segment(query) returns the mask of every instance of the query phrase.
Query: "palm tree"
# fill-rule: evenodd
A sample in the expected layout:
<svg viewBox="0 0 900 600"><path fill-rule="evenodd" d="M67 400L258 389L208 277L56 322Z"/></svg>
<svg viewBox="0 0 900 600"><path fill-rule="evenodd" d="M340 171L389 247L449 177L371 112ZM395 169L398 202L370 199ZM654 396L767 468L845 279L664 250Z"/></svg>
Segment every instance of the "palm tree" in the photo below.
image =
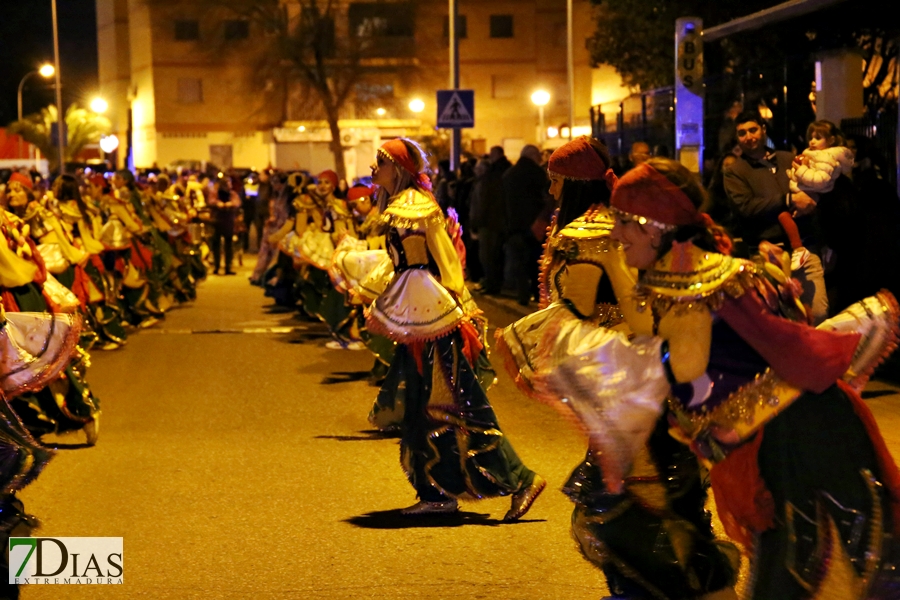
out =
<svg viewBox="0 0 900 600"><path fill-rule="evenodd" d="M105 117L73 104L66 110L65 127L67 136L65 148L65 162L71 162L86 145L99 142L100 138L110 132L112 123ZM49 105L39 111L9 125L10 131L19 134L28 142L36 146L48 160L51 171L57 170L59 163L58 147L53 137L53 127L59 118L56 105Z"/></svg>

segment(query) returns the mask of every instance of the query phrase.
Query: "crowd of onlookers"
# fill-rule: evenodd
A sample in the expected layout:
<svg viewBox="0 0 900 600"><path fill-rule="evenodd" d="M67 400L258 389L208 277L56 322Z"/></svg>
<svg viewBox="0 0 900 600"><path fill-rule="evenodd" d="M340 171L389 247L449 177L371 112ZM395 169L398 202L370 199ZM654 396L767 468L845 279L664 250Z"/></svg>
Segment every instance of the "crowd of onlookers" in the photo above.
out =
<svg viewBox="0 0 900 600"><path fill-rule="evenodd" d="M819 120L807 126L807 148L796 151L775 150L766 134L766 123L755 111L742 112L734 120L734 147L720 157L708 178L709 204L706 211L735 238L735 253L746 256L754 253L761 243L767 242L793 252L795 275L806 288L817 321L885 288L896 294L900 293L900 276L893 266L900 257L900 204L895 186L891 183L870 139L863 137L846 137L833 122Z"/></svg>
<svg viewBox="0 0 900 600"><path fill-rule="evenodd" d="M766 134L766 122L753 110L734 116L730 144L703 178L710 197L706 210L733 239L734 254L746 257L756 254L763 241L787 252L792 256L795 276L800 282L815 322L885 288L900 294L900 275L893 266L900 257L900 201L870 138L844 136L835 124L823 120L810 124L807 134L809 148L796 151L776 150ZM545 166L550 152L526 145L514 165L500 147L493 147L487 156L464 159L456 173L449 172L449 162L440 164L435 187L437 200L445 208L455 208L464 227L468 277L477 283L475 290L485 294L513 293L524 306L534 297L537 286L537 261L554 206L547 192L549 184ZM640 140L613 164L613 170L621 174L666 149L654 148Z"/></svg>
<svg viewBox="0 0 900 600"><path fill-rule="evenodd" d="M746 257L765 241L795 254L795 272L809 291L810 304L818 320L883 287L900 294L900 280L894 269L884 267L900 255L900 202L870 139L863 137L845 138L835 125L821 120L809 126L807 150L797 153L775 149L767 136L765 122L755 111L735 115L729 145L703 177L710 197L706 212L734 238L735 253ZM498 145L482 156L466 155L453 173L447 160L435 164L434 193L441 208L456 210L467 252L466 273L476 292L487 295L511 294L524 306L537 297L537 263L554 208L545 167L551 151L527 144L513 162ZM307 171L287 172L276 169L204 174L153 169L139 176L138 184L152 185L159 176L171 179L172 188L189 195L201 193L207 200L207 222L215 274L224 261L224 273L232 273L232 261L252 247L267 252L265 237L284 223L289 207L283 190L289 177L300 178L303 185L315 185ZM612 164L617 176L667 149L637 141ZM784 223L789 218L797 228L799 239L791 240ZM341 179L334 193L340 199L351 185ZM811 187L808 180L823 179L825 187ZM251 277L260 284L262 270ZM365 176L352 183L369 183ZM37 176L35 186L46 184Z"/></svg>

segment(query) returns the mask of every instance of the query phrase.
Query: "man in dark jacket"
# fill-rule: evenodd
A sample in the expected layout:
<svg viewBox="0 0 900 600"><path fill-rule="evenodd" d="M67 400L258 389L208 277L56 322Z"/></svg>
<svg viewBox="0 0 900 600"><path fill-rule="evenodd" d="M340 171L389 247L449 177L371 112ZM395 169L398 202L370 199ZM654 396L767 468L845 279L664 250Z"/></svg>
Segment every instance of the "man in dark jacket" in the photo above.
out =
<svg viewBox="0 0 900 600"><path fill-rule="evenodd" d="M470 223L472 230L477 232L479 243L479 258L484 270L484 277L480 289L483 293L495 295L501 293L503 281L503 247L506 228L506 212L502 176L512 164L505 156L503 148L496 146L491 148L485 171L476 181Z"/></svg>
<svg viewBox="0 0 900 600"><path fill-rule="evenodd" d="M791 167L793 156L790 152L770 150L766 144L766 127L759 115L753 111L745 111L735 119L736 135L741 152L737 161L724 171L724 187L731 202L735 218L734 233L736 237L741 237L749 252L754 252L761 241L776 243L786 242L787 238L778 220L779 214L786 211L793 215L802 234L808 234L810 227L809 219L805 218L815 210L816 203L810 196L802 192L791 194L787 172Z"/></svg>
<svg viewBox="0 0 900 600"><path fill-rule="evenodd" d="M509 272L513 280L512 284L516 292L518 302L522 305L527 306L531 298L537 294L538 266L541 250L541 246L532 229L535 222L542 213L546 205L549 186L549 179L545 171L539 165L541 158L540 150L535 145L527 145L522 150L518 162L505 172L502 179L506 206L507 232L506 255Z"/></svg>

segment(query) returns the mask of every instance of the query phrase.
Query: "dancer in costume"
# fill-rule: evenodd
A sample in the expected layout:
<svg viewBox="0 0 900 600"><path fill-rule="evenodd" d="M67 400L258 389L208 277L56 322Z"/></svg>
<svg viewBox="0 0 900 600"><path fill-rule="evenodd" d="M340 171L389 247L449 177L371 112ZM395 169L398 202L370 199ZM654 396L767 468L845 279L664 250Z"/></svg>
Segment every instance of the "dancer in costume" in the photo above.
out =
<svg viewBox="0 0 900 600"><path fill-rule="evenodd" d="M365 318L363 308L368 305L381 293L393 274L393 266L385 247L384 235L380 235L380 214L373 204L374 188L360 185L348 189L347 201L356 221L353 225L354 236L347 230L336 246L328 272L335 289L344 294L345 304L353 309L347 320L351 324L347 328L352 336L373 353L375 361L372 371L372 377L383 377L393 356L393 342L383 336L371 335L365 328Z"/></svg>
<svg viewBox="0 0 900 600"><path fill-rule="evenodd" d="M112 189L110 194L104 194L102 198L104 211L109 215L101 233L101 241L106 249L104 256L104 265L108 271L115 273L126 320L133 326L150 327L164 316L161 304L162 294L159 281L150 277L153 264L153 253L139 239L146 231L142 215L143 209L133 176L128 170L120 170L112 179Z"/></svg>
<svg viewBox="0 0 900 600"><path fill-rule="evenodd" d="M77 315L22 312L6 313L0 300L0 542L8 547L8 537L27 537L37 525L37 520L24 512L24 506L15 494L34 480L41 472L53 455L52 451L38 442L29 432L9 404L10 399L29 391L43 388L60 374L76 351L79 334L80 319ZM11 598L18 597L16 586L0 586L0 595ZM0 560L0 568L5 568L7 558Z"/></svg>
<svg viewBox="0 0 900 600"><path fill-rule="evenodd" d="M500 429L485 392L477 380L473 366L484 351L482 337L473 321L477 308L464 294L465 287L460 259L447 232L443 213L431 194L425 155L415 142L400 138L388 141L378 151L373 170L373 183L379 186L379 205L395 273L388 286L372 305L367 320L369 331L384 335L398 343L383 389L405 389L405 408L401 432L401 463L420 501L403 512L408 515L456 512L459 497L479 498L512 495L512 504L504 519L517 520L525 514L547 483L523 464Z"/></svg>
<svg viewBox="0 0 900 600"><path fill-rule="evenodd" d="M574 399L598 398L615 386L608 376L615 360L641 362L640 371L629 365L635 385L659 377L658 359L672 390L668 408L674 432L711 466L711 481L719 513L728 534L753 552L749 596L755 600L826 598L858 599L884 596L884 585L897 585L889 558L891 534L896 535L900 521L900 476L868 409L844 377L858 386L895 342L898 312L894 299L884 292L817 328L782 317L785 297L792 311L796 306L791 294L772 285L754 263L723 255L699 209L705 195L693 175L677 162L653 158L622 177L610 200L617 218L612 237L621 243L626 263L641 272L637 288L612 281L629 326L635 333L658 336L659 348L647 341L641 360L627 347L607 354L590 349L567 360L551 378ZM607 270L620 258L608 253Z"/></svg>
<svg viewBox="0 0 900 600"><path fill-rule="evenodd" d="M319 173L314 190L299 197L298 222L302 221L302 213L306 213L306 226L300 236L295 256L304 265L300 268L299 295L304 311L310 316L316 318L328 326L330 332L334 338L329 344L331 349L350 348L360 350L364 348L352 326L351 307L347 306L343 294L332 286L328 273L336 245L344 234L356 236L353 220L343 201L333 196L338 182L337 174L330 170Z"/></svg>
<svg viewBox="0 0 900 600"><path fill-rule="evenodd" d="M562 490L576 504L572 517L572 532L584 556L603 570L612 598L700 598L719 591L718 597L728 598L737 575L738 551L732 545L715 540L705 508L706 488L701 481L699 464L690 450L669 437L667 416L661 411L661 396L657 408L642 413L643 419L617 431L607 423L608 439L603 443L617 448L594 444ZM498 332L498 351L505 355L507 367L521 389L530 396L551 404L561 402L562 397L541 383L575 352L583 353L594 344L609 343L602 331L612 328L628 333L608 279L613 276L633 285L637 273L620 267L607 272L602 263L616 245L610 238L614 220L608 209L610 193L616 182L605 145L585 136L567 143L554 152L548 164L552 196L560 202L542 258L541 297L543 309ZM624 452L629 454L627 473L606 458ZM620 490L611 490L605 483L604 474L623 481Z"/></svg>
<svg viewBox="0 0 900 600"><path fill-rule="evenodd" d="M286 208L287 214L280 229L272 233L268 239L270 244L274 244L278 250L275 264L268 268L264 277L265 296L273 298L278 305L288 308L296 308L298 297L296 289L299 281L299 270L302 265L298 263L297 253L300 239L310 221L315 218L314 206L307 206L303 199L308 180L304 173L290 173L281 192L280 202Z"/></svg>
<svg viewBox="0 0 900 600"><path fill-rule="evenodd" d="M0 215L0 292L7 315L16 312L54 313L63 311L74 312L78 306L77 298L52 278L42 260L36 244L29 236L29 226L9 211L1 210ZM44 387L21 390L11 402L15 411L35 437L51 432L58 433L81 429L85 432L89 444L96 444L99 428L99 401L91 392L85 381L85 370L88 364L88 356L79 347L70 353L74 358L64 369L60 376L46 380ZM31 199L27 189L10 189L9 193L11 206L28 206Z"/></svg>
<svg viewBox="0 0 900 600"><path fill-rule="evenodd" d="M264 276L278 256L277 246L270 240L271 236L281 229L287 219L287 213L285 205L279 192L282 185L279 175L273 173L269 176L274 191L268 201L267 218L264 223L260 237L260 245L257 257L257 262L253 272L250 277L251 284L260 286L264 285Z"/></svg>
<svg viewBox="0 0 900 600"><path fill-rule="evenodd" d="M183 194L174 193L168 175L162 174L157 178L155 194L152 190L147 193L147 210L155 227L166 240L173 251L172 268L169 278L169 285L175 290L175 297L178 302L184 302L196 299L196 282L206 277L206 270L201 257L199 245L191 238L188 228L190 217L190 208Z"/></svg>
<svg viewBox="0 0 900 600"><path fill-rule="evenodd" d="M115 349L125 343L126 334L121 323L121 312L110 280L101 275L103 267L100 255L105 249L95 236L100 231L100 220L99 209L91 210L83 197L77 180L69 175L62 175L54 182L55 208L53 212L47 209L36 211L32 219L32 232L41 231L38 248L49 271L77 297L84 319L82 347L92 349L95 343L101 349ZM49 193L45 201L52 200ZM52 202L47 202L48 209Z"/></svg>

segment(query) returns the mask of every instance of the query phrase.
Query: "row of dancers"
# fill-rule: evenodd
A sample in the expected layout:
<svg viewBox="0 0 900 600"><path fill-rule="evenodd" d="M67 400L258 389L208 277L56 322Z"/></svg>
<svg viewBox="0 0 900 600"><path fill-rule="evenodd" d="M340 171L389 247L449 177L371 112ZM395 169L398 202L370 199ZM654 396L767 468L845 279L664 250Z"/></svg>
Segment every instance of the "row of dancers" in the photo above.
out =
<svg viewBox="0 0 900 600"><path fill-rule="evenodd" d="M55 454L51 443L42 443L43 436L81 431L89 447L98 442L101 411L100 402L85 379L91 350L113 350L126 345L129 333L156 323L170 307L196 298L196 284L205 277L199 236L191 236L191 222L197 220L197 209L187 196L177 194L164 179L139 188L132 173L124 169L112 177L60 175L49 190L41 191L28 175L14 171L5 187L0 215L0 394L0 529L3 537L28 535L38 521L26 513L16 493L35 479ZM15 598L18 591L11 585L4 593Z"/></svg>
<svg viewBox="0 0 900 600"><path fill-rule="evenodd" d="M707 196L694 175L677 162L655 158L616 179L606 147L596 140L582 136L557 149L549 159L550 192L558 203L541 261L541 309L497 332L497 351L525 396L553 406L586 433L588 451L562 489L575 504L571 530L584 557L603 570L612 598L734 598L742 556L750 557L747 598L885 598L897 595L894 534L900 531L900 474L860 393L872 371L895 348L900 310L888 291L863 300L815 327L791 272L790 252L768 244L752 261L731 257L728 235L701 211ZM433 199L426 155L415 142L398 137L378 149L370 188L351 188L349 205L333 197L333 173L323 173L314 189L296 185L289 221L268 239L280 249L265 277L269 295L328 324L337 347L369 347L386 372L369 418L377 427L400 431L400 463L419 500L401 512L410 516L455 513L461 500L509 495L508 522L522 518L544 489L547 482L523 463L500 426L486 394L495 377L487 353L487 323L466 288L459 225ZM710 485L728 540L715 536L706 504Z"/></svg>

